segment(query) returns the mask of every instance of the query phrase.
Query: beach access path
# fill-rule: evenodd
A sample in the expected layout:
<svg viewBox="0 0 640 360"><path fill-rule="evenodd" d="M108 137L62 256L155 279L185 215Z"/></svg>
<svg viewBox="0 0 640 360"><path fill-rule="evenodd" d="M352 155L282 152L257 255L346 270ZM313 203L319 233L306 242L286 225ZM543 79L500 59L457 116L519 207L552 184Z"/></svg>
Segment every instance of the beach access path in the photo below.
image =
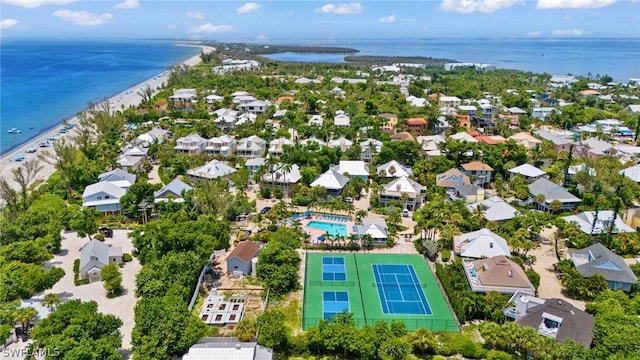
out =
<svg viewBox="0 0 640 360"><path fill-rule="evenodd" d="M4 177L13 189L19 190L19 186L13 179L11 170L21 166L24 161L35 158L46 151L51 152L53 148L39 148L41 142L47 143L49 137L55 137L56 141L63 139L69 142L77 131L76 127L64 134L60 134L59 131L62 127L62 123L50 130L37 136L13 150L4 154L0 158L0 177ZM133 86L115 95L108 99L112 111L116 111L140 104L143 98L137 94L148 87L154 90L154 94L159 92L160 88L167 83L169 73L165 71L157 75ZM42 180L46 180L55 170L54 165L44 161L40 161L41 170L33 181ZM192 66L201 62L200 54L198 54L180 63L188 66ZM73 116L67 120L67 123L78 125L79 120L77 116ZM207 46L196 46L201 48L204 53L216 50L215 48ZM23 154L25 158L22 162L12 161L19 154ZM26 153L28 148L36 148L36 153ZM1 206L4 201L0 201Z"/></svg>

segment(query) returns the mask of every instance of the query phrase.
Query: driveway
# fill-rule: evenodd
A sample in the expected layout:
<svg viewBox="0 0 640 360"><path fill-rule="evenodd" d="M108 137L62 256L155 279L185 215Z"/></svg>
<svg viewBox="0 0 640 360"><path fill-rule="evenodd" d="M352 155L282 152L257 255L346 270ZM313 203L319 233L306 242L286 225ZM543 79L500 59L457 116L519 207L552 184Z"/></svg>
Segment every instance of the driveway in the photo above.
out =
<svg viewBox="0 0 640 360"><path fill-rule="evenodd" d="M135 278L141 267L136 258L125 264L121 270L123 277L122 285L124 293L119 297L110 299L106 297L106 292L101 281L84 285L74 286L73 260L80 258L80 249L89 242L87 237L81 238L74 232L62 232L62 251L47 264L64 268L65 275L53 288L38 296L39 297L51 292L59 295L62 302L73 299L79 299L83 301L96 301L100 312L114 315L122 320L123 324L120 330L122 335L122 348L125 353L130 353L131 345L131 335L134 324L134 307L137 300L134 296L135 284ZM123 253L132 253L133 245L127 236L128 230L114 230L112 238L107 238L104 242L110 245L122 247Z"/></svg>

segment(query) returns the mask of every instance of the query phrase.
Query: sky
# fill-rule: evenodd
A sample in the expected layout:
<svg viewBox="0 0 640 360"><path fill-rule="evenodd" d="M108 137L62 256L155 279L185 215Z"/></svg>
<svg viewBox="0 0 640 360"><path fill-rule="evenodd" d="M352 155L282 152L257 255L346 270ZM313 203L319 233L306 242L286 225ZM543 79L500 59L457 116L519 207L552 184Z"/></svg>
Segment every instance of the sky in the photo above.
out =
<svg viewBox="0 0 640 360"><path fill-rule="evenodd" d="M5 38L130 38L144 39L169 38L204 40L255 42L265 43L292 40L417 38L581 38L640 38L640 0L448 0L336 2L307 0L250 2L206 0L202 1L126 0L120 1L98 0L0 0L0 37Z"/></svg>

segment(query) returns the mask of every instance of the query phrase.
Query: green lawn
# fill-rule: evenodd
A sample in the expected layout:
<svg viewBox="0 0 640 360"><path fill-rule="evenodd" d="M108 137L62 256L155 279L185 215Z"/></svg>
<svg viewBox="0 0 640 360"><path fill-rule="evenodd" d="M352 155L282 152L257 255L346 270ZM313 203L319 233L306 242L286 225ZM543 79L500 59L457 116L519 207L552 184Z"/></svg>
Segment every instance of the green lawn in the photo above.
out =
<svg viewBox="0 0 640 360"><path fill-rule="evenodd" d="M303 330L317 324L322 318L322 291L348 291L351 311L356 322L360 327L366 324L372 325L379 320L389 322L393 319L404 320L408 330L412 331L418 328L425 328L435 331L459 331L455 321L437 284L433 274L427 265L424 258L418 255L392 254L308 253L306 257L306 272L303 317ZM381 305L372 267L375 264L389 264L412 265L419 280L432 313L428 315L422 315L384 314ZM322 282L322 257L340 257L344 258L347 279L343 282Z"/></svg>

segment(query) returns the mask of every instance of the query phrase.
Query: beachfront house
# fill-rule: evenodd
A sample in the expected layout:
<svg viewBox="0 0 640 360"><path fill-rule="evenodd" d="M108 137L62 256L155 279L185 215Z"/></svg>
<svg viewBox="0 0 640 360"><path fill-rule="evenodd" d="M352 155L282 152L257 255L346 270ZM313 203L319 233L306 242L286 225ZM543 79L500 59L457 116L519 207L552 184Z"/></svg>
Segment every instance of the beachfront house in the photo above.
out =
<svg viewBox="0 0 640 360"><path fill-rule="evenodd" d="M195 132L184 137L177 139L174 149L179 152L184 154L193 155L199 155L203 152L205 147L207 143L207 139L204 138Z"/></svg>
<svg viewBox="0 0 640 360"><path fill-rule="evenodd" d="M124 188L122 188L112 182L106 181L102 181L90 185L85 188L82 197L82 206L86 208L93 208L99 212L105 214L119 214L121 211L120 198L128 191Z"/></svg>
<svg viewBox="0 0 640 360"><path fill-rule="evenodd" d="M200 179L205 180L213 180L213 179L229 177L233 173L237 171L235 168L231 167L220 161L215 159L204 165L187 171L187 174L193 182L194 182Z"/></svg>
<svg viewBox="0 0 640 360"><path fill-rule="evenodd" d="M88 279L92 282L101 280L101 269L105 266L111 263L122 263L123 259L123 252L121 247L113 247L103 242L93 238L89 243L83 246L80 254L79 279Z"/></svg>
<svg viewBox="0 0 640 360"><path fill-rule="evenodd" d="M350 178L330 168L329 170L322 174L310 184L310 187L321 187L326 189L326 196L331 197L335 197L339 196L346 185L349 182Z"/></svg>
<svg viewBox="0 0 640 360"><path fill-rule="evenodd" d="M505 255L500 255L489 258L482 258L474 261L466 260L462 262L466 276L472 291L484 293L495 291L504 294L512 294L518 291L522 291L535 294L535 290L521 266L510 260Z"/></svg>
<svg viewBox="0 0 640 360"><path fill-rule="evenodd" d="M249 159L263 156L266 150L266 141L263 139L255 135L249 136L251 137L241 139L237 142L236 151L238 156L245 159Z"/></svg>
<svg viewBox="0 0 640 360"><path fill-rule="evenodd" d="M173 95L169 97L169 100L173 101L174 103L181 102L191 102L197 99L197 90L195 89L175 89Z"/></svg>
<svg viewBox="0 0 640 360"><path fill-rule="evenodd" d="M382 204L386 204L390 202L398 202L402 203L403 208L412 211L420 208L424 202L424 200L426 193L426 187L405 176L397 178L384 186L382 192L380 193L378 201Z"/></svg>
<svg viewBox="0 0 640 360"><path fill-rule="evenodd" d="M219 137L214 137L208 140L204 151L208 154L213 155L229 156L234 154L236 150L236 142L234 138L226 134Z"/></svg>
<svg viewBox="0 0 640 360"><path fill-rule="evenodd" d="M613 290L619 290L630 291L632 286L638 282L636 275L629 267L621 256L615 254L600 243L595 244L583 249L570 252L570 256L577 271L584 277L588 277L597 274L603 275L607 282L607 286Z"/></svg>
<svg viewBox="0 0 640 360"><path fill-rule="evenodd" d="M180 203L184 201L183 194L193 189L190 185L186 184L177 178L159 190L154 193L154 203L163 202L167 202L171 201Z"/></svg>

